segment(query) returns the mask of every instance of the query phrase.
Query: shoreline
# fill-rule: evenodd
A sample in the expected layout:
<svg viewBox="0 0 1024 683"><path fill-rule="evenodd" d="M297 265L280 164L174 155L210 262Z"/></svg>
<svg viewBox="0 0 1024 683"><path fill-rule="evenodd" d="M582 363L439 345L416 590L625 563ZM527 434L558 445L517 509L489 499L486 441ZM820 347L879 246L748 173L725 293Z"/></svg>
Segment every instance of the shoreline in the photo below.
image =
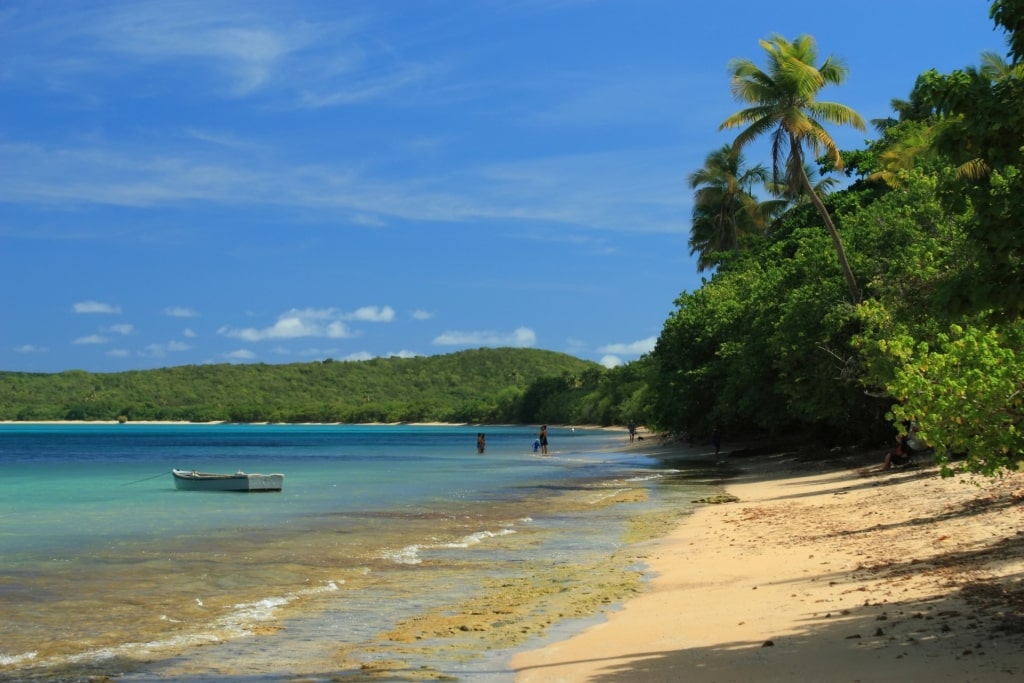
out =
<svg viewBox="0 0 1024 683"><path fill-rule="evenodd" d="M173 426L178 425L225 425L229 424L246 425L303 426L402 426L425 427L463 427L467 426L482 427L520 426L525 427L534 426L527 424L504 424L457 422L397 422L389 423L377 422L355 423L333 422L313 422L291 423L210 421L206 422L146 420L137 420L122 422L115 420L0 420L0 425L82 425L112 426L117 425ZM615 425L608 426L581 424L566 425L552 424L548 427L571 429L597 430L619 432L627 432L627 427ZM641 428L642 433L648 433Z"/></svg>
<svg viewBox="0 0 1024 683"><path fill-rule="evenodd" d="M588 619L640 589L639 565L617 554L627 530L637 539L635 519L638 506L655 518L649 539L670 529L646 498L646 477L633 483L635 469L646 470L638 453L624 458L616 453L628 440L625 432L607 431L565 441L550 459L528 454L526 445L494 449L499 462L523 460L537 486L514 487L505 492L485 478L484 501L455 496L409 510L401 500L393 510L376 502L349 510L330 504L334 480L339 468L305 480L308 492L316 481L329 514L302 515L279 529L270 524L253 540L241 533L239 546L223 545L182 518L184 531L177 548L165 538L154 552L146 533L138 544L119 544L110 552L80 554L98 559L95 568L80 562L75 571L76 586L101 585L141 594L126 607L86 589L80 604L75 592L55 614L62 633L87 633L94 644L83 651L74 639L7 640L0 649L0 681L115 675L138 681L181 676L200 683L224 676L300 674L314 680L415 680L449 676L474 678L479 656L504 648L507 655L567 616ZM172 519L180 501L190 509L224 502L225 511L237 513L243 525L258 523L247 519L288 503L288 495L253 498L204 497L194 503L176 494L152 498L145 486L103 497L117 505L166 506ZM234 615L226 631L218 611L229 605L264 605L271 605L238 630ZM136 625L125 642L114 629L91 629L90 620L109 624L108 607ZM460 445L456 457L441 459L462 473L481 460ZM174 583L144 579L149 571L160 577L177 558ZM169 598L154 590L132 591L136 579L170 589ZM196 550L204 537L220 552L209 556ZM116 572L128 568L125 580L112 581L107 564ZM496 678L509 683L513 674L503 666ZM116 434L120 430L106 425L95 434ZM176 440L175 427L156 430ZM379 600L387 599L388 609L374 607ZM530 434L529 427L505 430ZM246 583L244 578L257 575L261 581ZM50 566L49 556L39 556L40 563ZM441 429L442 436L463 428ZM12 613L24 614L12 601ZM67 427L77 434L90 429ZM204 442L201 426L195 438ZM225 530L234 537L233 522Z"/></svg>
<svg viewBox="0 0 1024 683"><path fill-rule="evenodd" d="M517 683L632 680L705 682L814 680L818 681L1017 680L1024 670L1024 473L1012 473L999 480L942 479L934 466L881 472L884 450L817 457L798 454L722 458L718 464L739 468L739 475L720 483L738 502L703 506L687 517L670 534L645 545L650 579L645 590L600 621L565 639L514 654L509 663Z"/></svg>

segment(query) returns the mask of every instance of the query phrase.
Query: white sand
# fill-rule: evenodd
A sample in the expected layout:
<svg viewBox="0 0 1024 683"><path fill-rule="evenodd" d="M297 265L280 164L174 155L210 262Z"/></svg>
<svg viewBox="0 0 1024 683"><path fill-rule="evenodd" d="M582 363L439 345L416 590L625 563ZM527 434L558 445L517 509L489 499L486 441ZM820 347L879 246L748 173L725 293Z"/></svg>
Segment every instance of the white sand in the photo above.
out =
<svg viewBox="0 0 1024 683"><path fill-rule="evenodd" d="M974 485L962 479L941 479L934 468L879 472L883 451L844 468L789 456L733 458L745 473L725 486L741 502L704 506L670 535L652 545L648 563L656 575L648 591L602 622L565 641L520 654L512 660L517 683L587 681L760 682L785 681L1024 681L1024 473Z"/></svg>

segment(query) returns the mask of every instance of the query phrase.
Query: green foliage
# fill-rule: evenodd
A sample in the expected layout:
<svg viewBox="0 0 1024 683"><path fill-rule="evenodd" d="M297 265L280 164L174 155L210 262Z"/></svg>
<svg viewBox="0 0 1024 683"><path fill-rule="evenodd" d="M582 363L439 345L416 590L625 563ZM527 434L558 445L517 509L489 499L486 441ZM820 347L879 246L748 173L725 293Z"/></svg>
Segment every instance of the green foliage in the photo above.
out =
<svg viewBox="0 0 1024 683"><path fill-rule="evenodd" d="M607 400L600 392L619 395L618 381L601 382L608 373L602 366L563 354L533 349L479 349L439 356L278 365L220 365L186 366L108 374L72 371L55 374L0 373L0 420L156 420L258 422L412 422L416 421L584 423L577 411L584 411L599 424L611 424L623 412L621 408L594 410L594 404Z"/></svg>
<svg viewBox="0 0 1024 683"><path fill-rule="evenodd" d="M993 54L982 55L983 64L942 76L932 71L922 75L908 101L892 101L901 119L877 122L882 137L864 149L841 154L855 183L811 207L797 204L773 225L766 239L718 261L716 272L698 291L680 295L650 359L652 381L645 397L652 423L659 427L701 436L717 424L730 432L796 430L842 441L865 440L888 444L904 420L916 419L923 437L949 458L944 471L964 470L992 475L1021 463L1024 401L1024 191L1024 64L1020 63L1024 9L1022 0L993 2L993 16L1010 34L1012 65ZM800 127L795 138L773 115L802 88L812 95L828 78L812 78L813 41L763 41L769 68L763 72L745 59L732 63L734 94L754 106L729 117L722 127L745 126L736 146L773 130L776 143L788 141L787 169L806 136L832 154L822 162L828 171L840 168L839 159L813 124ZM837 276L841 267L853 294L852 272L859 273L867 299L843 298ZM832 251L821 224L831 231Z"/></svg>
<svg viewBox="0 0 1024 683"><path fill-rule="evenodd" d="M898 401L891 414L894 421L917 419L920 435L945 458L944 473L951 474L950 456L960 454L965 459L955 468L992 475L1006 468L1015 468L1024 456L1024 432L1020 429L1024 412L1024 322L1019 321L999 326L950 326L949 330L938 335L934 345L916 341L909 334L877 341L882 350L899 360L888 390Z"/></svg>
<svg viewBox="0 0 1024 683"><path fill-rule="evenodd" d="M995 0L990 7L990 17L1009 34L1008 39L1011 54L1017 62L1024 61L1024 0Z"/></svg>
<svg viewBox="0 0 1024 683"><path fill-rule="evenodd" d="M782 228L780 237L722 269L698 291L680 296L652 355L658 377L651 389L652 417L660 428L706 436L715 424L733 433L759 431L779 432L796 431L820 435L834 442L859 438L870 415L884 412L859 389L855 352L849 343L858 326L852 305L846 303L828 235L815 228Z"/></svg>
<svg viewBox="0 0 1024 683"><path fill-rule="evenodd" d="M1008 31L1013 63L1001 63L997 56L988 55L982 68L969 67L943 76L932 70L918 78L914 95L933 104L938 120L935 130L934 150L949 160L957 170L957 176L946 183L945 201L952 211L967 205L973 208L973 220L968 226L971 250L958 278L946 292L945 303L954 314L990 309L998 317L1016 317L1024 314L1024 233L1019 229L1024 223L1024 109L1024 64L1020 48L1024 40L1017 32L1024 24L1024 7L1019 0L993 2L991 14Z"/></svg>

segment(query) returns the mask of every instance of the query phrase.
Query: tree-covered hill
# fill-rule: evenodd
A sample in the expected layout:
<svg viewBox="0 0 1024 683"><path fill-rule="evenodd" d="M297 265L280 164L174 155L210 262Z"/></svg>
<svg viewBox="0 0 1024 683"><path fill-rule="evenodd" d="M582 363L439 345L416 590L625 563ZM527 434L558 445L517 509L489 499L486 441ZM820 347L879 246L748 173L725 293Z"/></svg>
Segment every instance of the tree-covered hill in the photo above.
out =
<svg viewBox="0 0 1024 683"><path fill-rule="evenodd" d="M278 365L201 365L101 374L76 370L52 374L0 372L0 420L142 420L320 422L418 421L497 422L557 421L557 415L545 416L542 406L551 394L595 384L605 368L562 353L532 349L504 348L472 350L430 357L384 358L355 362L327 361Z"/></svg>

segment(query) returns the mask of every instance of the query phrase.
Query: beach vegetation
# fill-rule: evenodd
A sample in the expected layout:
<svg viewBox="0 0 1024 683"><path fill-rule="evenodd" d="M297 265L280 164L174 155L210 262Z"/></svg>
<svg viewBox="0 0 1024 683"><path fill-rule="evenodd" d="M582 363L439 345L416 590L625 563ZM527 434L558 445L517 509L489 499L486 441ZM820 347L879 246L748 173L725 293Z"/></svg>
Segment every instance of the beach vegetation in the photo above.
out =
<svg viewBox="0 0 1024 683"><path fill-rule="evenodd" d="M761 42L769 65L763 71L747 59L731 62L733 94L752 106L727 118L722 128L744 128L733 147L747 149L754 138L770 135L772 171L786 182L768 189L779 199L798 190L811 202L791 201L758 239L734 240L727 255L714 260L699 290L681 293L647 363L650 385L643 397L650 427L705 438L715 426L734 438L760 433L802 435L828 445L890 445L912 420L948 474L963 471L993 475L1019 467L1024 455L1024 236L1024 78L1024 3L1001 0L991 3L990 17L1007 32L1008 59L982 52L979 63L945 75L930 70L919 77L907 99L892 99L893 117L872 121L879 136L858 150L838 150L819 122L859 124L855 113L813 97L823 84L839 84L846 71L831 57L818 66L813 40L805 35L792 42L777 36ZM827 194L812 188L803 150L813 153L820 174L843 172L847 186ZM703 234L696 210L692 234Z"/></svg>
<svg viewBox="0 0 1024 683"><path fill-rule="evenodd" d="M707 155L704 166L688 176L688 185L695 190L689 244L691 255L697 255L697 268L699 273L718 264L727 253L740 251L740 242L756 238L767 230L774 213L782 207L779 200L759 201L754 189L766 186L770 177L767 169L762 163L748 168L741 150L727 144Z"/></svg>

